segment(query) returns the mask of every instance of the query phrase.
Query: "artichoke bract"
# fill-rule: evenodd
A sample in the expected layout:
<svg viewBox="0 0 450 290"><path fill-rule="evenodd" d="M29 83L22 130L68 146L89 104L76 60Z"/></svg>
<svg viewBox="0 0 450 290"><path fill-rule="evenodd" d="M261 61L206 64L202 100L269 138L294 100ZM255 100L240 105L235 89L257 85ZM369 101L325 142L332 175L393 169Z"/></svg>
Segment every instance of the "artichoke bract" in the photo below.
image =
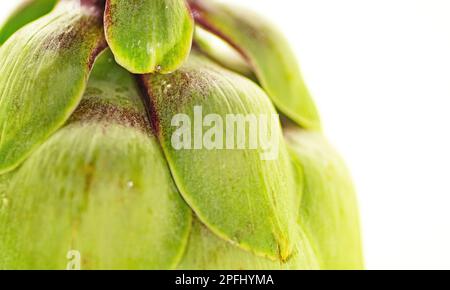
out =
<svg viewBox="0 0 450 290"><path fill-rule="evenodd" d="M356 195L346 165L327 142L322 132L317 109L302 78L295 56L281 33L261 17L243 9L208 0L80 0L33 0L21 5L0 29L0 269L347 269L363 269L363 260Z"/></svg>

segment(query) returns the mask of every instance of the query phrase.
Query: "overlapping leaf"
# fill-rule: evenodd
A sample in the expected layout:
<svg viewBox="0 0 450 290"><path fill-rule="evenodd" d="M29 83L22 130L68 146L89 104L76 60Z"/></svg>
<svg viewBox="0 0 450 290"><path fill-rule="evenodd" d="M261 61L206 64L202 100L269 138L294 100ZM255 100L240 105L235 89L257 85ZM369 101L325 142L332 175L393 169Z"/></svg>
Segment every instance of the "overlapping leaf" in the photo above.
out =
<svg viewBox="0 0 450 290"><path fill-rule="evenodd" d="M190 53L194 27L194 23L187 5L184 0L108 0L106 4L105 19L106 36L109 44L116 58L117 62L131 72L140 74L153 72L168 73L173 71L180 67Z"/></svg>
<svg viewBox="0 0 450 290"><path fill-rule="evenodd" d="M269 130L270 148L238 148L239 138L245 137L243 144L250 147L252 133L261 140L261 128L254 128L247 121L264 115L271 122L275 111L266 94L251 81L218 66L195 52L191 56L189 62L179 69L190 52L194 23L185 0L107 0L103 11L104 0L64 1L50 14L10 35L27 23L47 13L56 0L35 0L22 7L0 31L0 42L10 38L0 49L0 173L10 172L34 152L14 174L0 175L0 268L64 268L67 263L67 250L74 249L82 254L84 268L179 269L357 269L363 267L357 208L352 184L344 165L320 134L311 131L321 129L318 113L301 76L296 60L285 39L267 22L247 11L204 0L189 0L197 22L204 28L228 43L243 59L236 61L217 51L202 29L197 36L197 46L222 65L250 77L254 74L280 111L305 129L286 128L287 148L278 121ZM139 76L153 130L152 134L134 80L126 70L118 67L112 58L129 71L135 73L164 73ZM108 50L98 62L86 89L87 80L96 57L106 46L102 19L106 27L106 38L113 52ZM246 127L228 134L230 115L234 121L244 118ZM186 201L197 216L191 232L192 214ZM237 147L227 148L231 137ZM180 144L191 147L178 148Z"/></svg>
<svg viewBox="0 0 450 290"><path fill-rule="evenodd" d="M249 148L250 134L257 132L247 128L248 135L237 130L233 133L221 131L218 119L226 120L228 115L257 116L265 116L271 121L275 111L268 98L260 88L247 79L216 66L206 59L193 54L187 64L175 73L170 75L147 75L142 77L142 81L149 98L153 123L171 168L173 176L182 195L201 220L216 234L246 249L268 258L286 260L292 252L294 240L292 222L296 211L292 202L289 160L282 138L280 126L277 118L270 131L274 151L274 160L263 160L265 151L260 147L253 150ZM188 121L182 126L193 131L184 136L182 143L192 145L191 150L187 147L177 148L177 143L172 142L179 137L180 129L176 119L177 115ZM243 136L247 145L239 151L237 146L228 147L225 143ZM203 116L216 120L203 129L198 113L199 107ZM208 139L208 128L216 128L215 138ZM206 140L213 140L217 147L208 147ZM199 140L199 135L205 133L204 139ZM276 141L280 150L275 149Z"/></svg>
<svg viewBox="0 0 450 290"><path fill-rule="evenodd" d="M19 29L31 22L43 16L51 11L55 6L58 0L27 0L19 6L14 12L0 27L0 46L12 35Z"/></svg>
<svg viewBox="0 0 450 290"><path fill-rule="evenodd" d="M24 27L12 36L0 49L0 172L11 170L27 157L33 149L43 142L65 122L77 106L83 94L89 73L96 56L106 45L102 26L101 11L96 7L87 7L78 5L73 1L63 1L53 12L37 21Z"/></svg>
<svg viewBox="0 0 450 290"><path fill-rule="evenodd" d="M68 250L79 251L82 269L170 269L177 265L185 249L191 225L191 212L180 196L173 182L166 162L156 139L145 130L148 125L143 107L139 102L138 90L131 76L119 68L110 71L112 56L107 53L101 60L89 83L86 95L68 125L59 131L40 147L20 168L10 183L9 206L1 212L0 225L0 268L15 269L65 269L73 257L67 256Z"/></svg>
<svg viewBox="0 0 450 290"><path fill-rule="evenodd" d="M296 59L285 38L269 23L253 13L242 8L230 7L212 0L189 0L190 4L197 23L230 43L245 57L252 66L261 84L279 110L301 126L310 129L320 129L320 121L316 107L302 78Z"/></svg>
<svg viewBox="0 0 450 290"><path fill-rule="evenodd" d="M322 269L363 269L363 262L360 233L359 216L354 188L346 166L337 154L319 133L309 132L299 129L289 128L286 134L293 161L302 178L298 179L298 193L302 195L302 203L300 209L299 222L304 228L313 245Z"/></svg>
<svg viewBox="0 0 450 290"><path fill-rule="evenodd" d="M277 260L276 261L254 255L252 252L245 251L234 245L214 235L208 228L201 224L198 220L194 219L193 227L187 249L185 255L179 264L178 269L187 270L234 270L238 269L243 270L303 270L319 269L316 257L306 237L299 229L298 238L295 244L292 256L288 261L284 262Z"/></svg>
<svg viewBox="0 0 450 290"><path fill-rule="evenodd" d="M196 47L214 61L228 69L238 73L251 79L257 81L257 80L253 72L252 68L242 56L234 48L217 36L204 29L200 27L196 27L194 38Z"/></svg>

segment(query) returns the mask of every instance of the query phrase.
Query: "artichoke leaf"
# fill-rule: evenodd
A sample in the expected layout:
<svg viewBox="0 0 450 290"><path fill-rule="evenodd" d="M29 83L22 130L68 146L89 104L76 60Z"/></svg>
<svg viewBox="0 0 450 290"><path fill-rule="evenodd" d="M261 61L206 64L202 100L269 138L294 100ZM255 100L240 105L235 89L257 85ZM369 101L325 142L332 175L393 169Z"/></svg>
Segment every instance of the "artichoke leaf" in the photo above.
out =
<svg viewBox="0 0 450 290"><path fill-rule="evenodd" d="M143 104L138 104L139 92L133 77L112 62L113 56L108 52L100 57L91 78L82 103L66 126L58 131L26 160L10 181L8 192L9 205L0 215L0 268L13 269L65 269L69 262L67 254L75 251L79 253L81 260L81 269L174 269L182 257L188 240L192 219L191 211L182 199L178 192L156 138L132 120L139 120L149 126Z"/></svg>
<svg viewBox="0 0 450 290"><path fill-rule="evenodd" d="M101 12L98 7L81 5L75 1L62 1L52 13L26 26L13 35L0 49L0 173L6 172L15 168L38 146L44 142L47 138L65 123L77 106L83 94L91 67L96 57L106 46L103 30Z"/></svg>
<svg viewBox="0 0 450 290"><path fill-rule="evenodd" d="M299 125L307 129L320 130L321 126L318 111L301 75L297 60L287 41L273 25L252 12L240 7L234 7L211 0L189 0L190 5L197 24L226 40L245 57L252 67L259 81L278 109Z"/></svg>
<svg viewBox="0 0 450 290"><path fill-rule="evenodd" d="M299 228L298 239L291 258L286 262L276 261L255 255L219 238L200 222L195 218L193 226L185 255L176 269L183 270L283 270L314 270L319 268L317 259L308 241Z"/></svg>
<svg viewBox="0 0 450 290"><path fill-rule="evenodd" d="M299 218L299 223L304 229L312 244L320 263L321 269L360 269L364 268L360 232L359 216L355 191L348 171L343 161L320 133L311 132L291 127L285 133L292 159L299 174L304 177L298 180L298 192L301 196L301 202Z"/></svg>
<svg viewBox="0 0 450 290"><path fill-rule="evenodd" d="M0 46L12 35L18 30L27 24L47 14L54 8L58 1L59 0L26 0L12 13L0 27Z"/></svg>
<svg viewBox="0 0 450 290"><path fill-rule="evenodd" d="M106 0L105 21L106 37L109 45L115 56L117 62L131 72L138 74L158 72L163 73L169 73L179 68L188 56L191 48L194 29L194 21L185 0Z"/></svg>
<svg viewBox="0 0 450 290"><path fill-rule="evenodd" d="M258 81L252 69L245 59L232 47L226 42L214 34L198 26L195 31L194 38L194 42L197 48L204 54L219 64L230 70L231 70L255 81Z"/></svg>
<svg viewBox="0 0 450 290"><path fill-rule="evenodd" d="M293 197L289 156L283 140L278 116L266 94L256 85L248 79L224 69L194 52L187 63L175 73L168 75L144 75L140 77L143 89L147 95L153 126L163 148L175 181L182 195L202 222L216 234L246 250L276 260L287 260L293 249L293 237L292 226L295 222L296 207L292 201ZM273 125L269 132L274 150L278 144L272 160L265 160L264 156L267 152L259 146L252 149L249 145L252 133L258 131L245 124L244 133L231 119L238 116L245 118L265 116ZM236 146L241 137L247 145L243 147ZM201 115L205 117L203 124ZM217 132L210 135L211 130Z"/></svg>

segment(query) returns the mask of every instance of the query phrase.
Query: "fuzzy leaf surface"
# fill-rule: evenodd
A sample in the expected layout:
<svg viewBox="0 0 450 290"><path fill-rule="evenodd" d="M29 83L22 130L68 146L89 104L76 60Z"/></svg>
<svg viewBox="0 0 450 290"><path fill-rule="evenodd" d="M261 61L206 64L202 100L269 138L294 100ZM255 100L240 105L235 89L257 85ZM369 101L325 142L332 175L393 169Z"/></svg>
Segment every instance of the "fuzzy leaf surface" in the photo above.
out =
<svg viewBox="0 0 450 290"><path fill-rule="evenodd" d="M282 135L278 117L267 95L250 80L221 68L203 57L193 54L187 64L175 73L168 75L144 75L141 80L144 88L148 95L148 105L151 109L152 122L171 168L172 174L179 189L184 198L204 224L221 237L236 244L245 249L274 260L287 260L293 251L293 222L297 211L292 201L291 175L289 159ZM270 131L270 137L280 145L273 160L263 160L263 149L259 146L254 150L245 145L241 150L236 144L239 137L248 145L251 133L258 133L246 124L245 130L226 131L227 116L265 116L270 121L274 114L276 118ZM185 124L187 129L193 129L182 139L191 145L191 150L176 148L173 141L179 134L179 125L172 123L176 116L184 116L190 124ZM218 120L203 128L195 107L201 107L203 117L212 117ZM220 132L220 118L223 122L222 131L210 139L206 137L210 128L214 127ZM216 140L218 147L210 148L201 145L203 140ZM227 147L227 141L235 145Z"/></svg>
<svg viewBox="0 0 450 290"><path fill-rule="evenodd" d="M24 27L12 36L0 49L0 172L5 172L13 169L23 161L35 148L41 144L53 133L65 123L77 106L83 94L92 65L96 57L106 46L101 19L101 13L97 8L77 5L71 1L63 1L53 12L37 21Z"/></svg>
<svg viewBox="0 0 450 290"><path fill-rule="evenodd" d="M139 102L138 89L131 76L120 68L108 72L109 64L113 64L111 54L105 53L99 61L99 68L94 71L84 98L68 125L56 133L35 152L18 170L9 185L8 196L9 204L0 212L0 269L65 269L70 260L67 254L70 249L81 253L81 269L172 269L177 265L183 254L191 226L191 211L182 199L178 192L156 138L144 129L148 124L143 106Z"/></svg>

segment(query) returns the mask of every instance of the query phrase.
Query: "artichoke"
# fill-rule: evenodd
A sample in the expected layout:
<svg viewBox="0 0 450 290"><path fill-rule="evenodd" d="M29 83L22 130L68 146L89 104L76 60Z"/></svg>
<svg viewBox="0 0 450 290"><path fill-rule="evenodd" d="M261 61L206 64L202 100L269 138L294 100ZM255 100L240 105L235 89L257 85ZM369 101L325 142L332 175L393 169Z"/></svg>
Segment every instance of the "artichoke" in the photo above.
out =
<svg viewBox="0 0 450 290"><path fill-rule="evenodd" d="M344 163L324 138L317 110L304 82L294 55L282 34L263 18L248 11L210 0L36 0L24 2L6 22L0 32L0 269L64 269L69 267L91 269L361 269L363 265L357 204L352 182ZM267 134L252 125L258 116L266 116ZM74 256L79 258L79 266L72 264ZM229 116L236 116L231 126Z"/></svg>

